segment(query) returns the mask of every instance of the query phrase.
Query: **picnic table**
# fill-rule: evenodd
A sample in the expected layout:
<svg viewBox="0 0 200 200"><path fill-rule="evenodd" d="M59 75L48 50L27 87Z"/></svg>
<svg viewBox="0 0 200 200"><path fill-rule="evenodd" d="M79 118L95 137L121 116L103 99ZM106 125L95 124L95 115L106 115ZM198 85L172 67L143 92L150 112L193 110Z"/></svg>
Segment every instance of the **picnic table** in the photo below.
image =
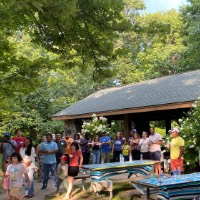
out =
<svg viewBox="0 0 200 200"><path fill-rule="evenodd" d="M181 175L177 177L164 177L163 179L157 178L153 178L153 180L149 178L136 181L134 182L139 185L147 188L147 199L151 199L150 196L150 188L153 188L158 190L158 199L163 200L168 200L168 199L172 200L193 199L195 196L200 195L200 173L194 173L190 174L187 174Z"/></svg>
<svg viewBox="0 0 200 200"><path fill-rule="evenodd" d="M148 175L150 173L154 171L154 164L156 163L155 161L147 160L140 160L136 161L128 161L123 163L117 162L101 164L95 164L83 165L82 169L90 170L90 176L93 182L98 182L106 179L112 176L123 174L123 173L136 174Z"/></svg>

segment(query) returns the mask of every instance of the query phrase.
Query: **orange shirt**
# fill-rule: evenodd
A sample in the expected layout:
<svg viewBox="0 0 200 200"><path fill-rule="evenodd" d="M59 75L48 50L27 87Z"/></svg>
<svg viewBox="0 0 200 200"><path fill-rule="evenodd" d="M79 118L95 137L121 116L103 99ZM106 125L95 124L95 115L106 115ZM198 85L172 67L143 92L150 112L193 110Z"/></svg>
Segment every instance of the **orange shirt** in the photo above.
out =
<svg viewBox="0 0 200 200"><path fill-rule="evenodd" d="M79 159L81 155L82 154L80 150L76 150L75 152L71 152L70 155L72 157L68 158L70 159L69 164L69 166L79 166Z"/></svg>
<svg viewBox="0 0 200 200"><path fill-rule="evenodd" d="M70 147L70 146L73 141L73 139L71 138L66 139L65 137L65 139L67 144L65 152L67 154L69 154L71 150Z"/></svg>

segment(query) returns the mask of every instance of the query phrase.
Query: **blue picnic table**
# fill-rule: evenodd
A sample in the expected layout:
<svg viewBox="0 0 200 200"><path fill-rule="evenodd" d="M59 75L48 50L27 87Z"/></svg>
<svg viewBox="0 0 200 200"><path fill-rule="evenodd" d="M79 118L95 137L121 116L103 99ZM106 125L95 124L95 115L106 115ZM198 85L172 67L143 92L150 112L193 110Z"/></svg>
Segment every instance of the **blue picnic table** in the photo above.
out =
<svg viewBox="0 0 200 200"><path fill-rule="evenodd" d="M150 194L149 190L150 188L154 188L158 189L158 199L163 200L178 200L189 199L193 199L195 196L200 195L200 173L194 173L190 174L186 174L174 177L169 177L159 178L147 179L143 179L135 182L139 185L147 188L147 199L150 199Z"/></svg>
<svg viewBox="0 0 200 200"><path fill-rule="evenodd" d="M133 174L137 174L148 175L152 170L153 172L154 168L155 161L147 160L140 160L136 161L128 161L123 163L117 162L101 164L95 164L83 165L83 169L90 170L90 174L92 181L96 182L104 180L112 176L118 175L126 173Z"/></svg>

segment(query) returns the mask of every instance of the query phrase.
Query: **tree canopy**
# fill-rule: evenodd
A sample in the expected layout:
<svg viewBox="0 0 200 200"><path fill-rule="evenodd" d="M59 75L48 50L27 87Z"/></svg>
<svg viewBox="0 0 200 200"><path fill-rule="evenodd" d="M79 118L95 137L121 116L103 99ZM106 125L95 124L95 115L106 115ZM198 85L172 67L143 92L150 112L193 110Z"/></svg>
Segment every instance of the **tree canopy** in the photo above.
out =
<svg viewBox="0 0 200 200"><path fill-rule="evenodd" d="M190 4L186 6L179 12L174 10L149 14L141 12L145 5L142 0L59 0L55 1L49 0L14 0L10 1L0 0L0 40L0 94L0 118L1 132L21 128L34 134L46 132L50 129L63 129L63 123L51 122L51 116L62 109L98 90L103 88L137 82L144 80L199 68L199 10L200 4L198 0L189 0Z"/></svg>

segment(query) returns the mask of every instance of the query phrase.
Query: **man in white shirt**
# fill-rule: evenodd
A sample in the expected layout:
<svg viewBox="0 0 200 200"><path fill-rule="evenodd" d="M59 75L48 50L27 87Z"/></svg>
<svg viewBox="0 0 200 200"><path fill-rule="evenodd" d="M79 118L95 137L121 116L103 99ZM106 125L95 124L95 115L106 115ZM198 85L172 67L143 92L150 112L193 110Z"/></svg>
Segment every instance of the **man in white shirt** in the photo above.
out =
<svg viewBox="0 0 200 200"><path fill-rule="evenodd" d="M163 141L162 138L160 134L156 133L154 128L150 128L150 131L151 135L149 137L150 154L150 156L151 160L158 161L160 161L161 157L161 146ZM155 175L159 175L161 172L161 166L160 162L159 162L155 164Z"/></svg>

